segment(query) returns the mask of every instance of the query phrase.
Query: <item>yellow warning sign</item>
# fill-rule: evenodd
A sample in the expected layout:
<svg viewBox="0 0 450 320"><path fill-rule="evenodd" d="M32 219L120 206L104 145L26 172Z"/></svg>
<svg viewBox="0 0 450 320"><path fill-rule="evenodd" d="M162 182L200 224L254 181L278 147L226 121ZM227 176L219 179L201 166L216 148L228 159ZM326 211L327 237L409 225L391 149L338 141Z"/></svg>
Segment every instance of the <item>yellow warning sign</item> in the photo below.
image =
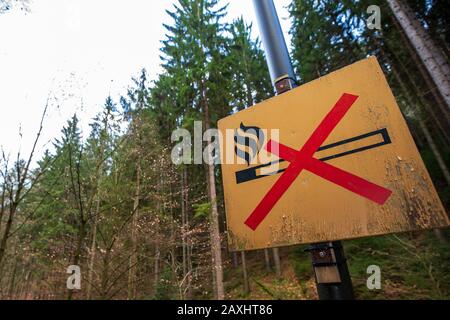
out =
<svg viewBox="0 0 450 320"><path fill-rule="evenodd" d="M221 156L229 245L231 250L247 250L288 245L338 240L414 230L449 226L449 221L399 108L376 59L371 57L228 117L219 121L219 131L225 139L221 149Z"/></svg>

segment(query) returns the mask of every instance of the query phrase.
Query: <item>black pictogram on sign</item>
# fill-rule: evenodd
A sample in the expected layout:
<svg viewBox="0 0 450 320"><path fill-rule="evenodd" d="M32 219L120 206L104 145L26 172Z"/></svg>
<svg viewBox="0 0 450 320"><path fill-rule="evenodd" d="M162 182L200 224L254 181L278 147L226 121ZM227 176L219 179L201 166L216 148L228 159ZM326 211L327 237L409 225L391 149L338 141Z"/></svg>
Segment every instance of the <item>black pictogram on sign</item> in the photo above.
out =
<svg viewBox="0 0 450 320"><path fill-rule="evenodd" d="M234 140L236 144L235 147L235 152L238 157L246 161L248 166L250 163L257 155L262 148L265 142L265 135L262 129L258 127L252 126L246 126L241 122L240 128L235 130Z"/></svg>
<svg viewBox="0 0 450 320"><path fill-rule="evenodd" d="M357 148L318 159L322 161L327 161L338 158L361 152L386 145L391 144L391 140L387 128L382 129L364 134L351 138L339 141L331 144L320 147L317 151L323 151L328 149L332 149L343 145L362 140L369 138L374 136L381 135L382 141L380 142ZM284 168L270 174L258 175L259 169L272 166L278 163L286 162L281 158L280 160L250 168L236 172L236 183L239 184L258 179L277 174L284 172L286 169Z"/></svg>

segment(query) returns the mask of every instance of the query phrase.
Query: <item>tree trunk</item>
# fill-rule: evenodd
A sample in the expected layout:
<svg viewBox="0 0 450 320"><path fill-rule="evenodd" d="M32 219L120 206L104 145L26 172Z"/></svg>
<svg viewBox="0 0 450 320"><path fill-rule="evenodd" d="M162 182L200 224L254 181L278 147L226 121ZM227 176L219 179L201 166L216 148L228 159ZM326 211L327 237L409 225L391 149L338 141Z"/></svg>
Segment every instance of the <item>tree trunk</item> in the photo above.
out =
<svg viewBox="0 0 450 320"><path fill-rule="evenodd" d="M188 298L192 300L192 242L189 236L186 237L187 245L187 254L188 270L189 274L188 279L188 285L189 285L187 293L188 293ZM186 206L185 204L186 210L186 226L189 232L190 228L190 215L191 213L189 201L189 186L186 190ZM184 181L186 182L186 186L190 185L189 184L188 182L187 169L184 173Z"/></svg>
<svg viewBox="0 0 450 320"><path fill-rule="evenodd" d="M98 217L100 210L100 198L97 191L96 207L94 219L93 221L92 240L90 251L91 254L88 267L88 272L87 289L87 294L86 299L89 300L91 299L91 294L94 269L94 265L96 256L96 243L97 231Z"/></svg>
<svg viewBox="0 0 450 320"><path fill-rule="evenodd" d="M10 283L8 297L9 300L14 300L15 296L16 277L18 261L18 257L16 257L15 260Z"/></svg>
<svg viewBox="0 0 450 320"><path fill-rule="evenodd" d="M440 135L444 141L446 147L450 147L450 141L448 133L448 130L445 130L442 125L440 120L436 114L432 106L428 104L424 101L423 96L420 89L415 82L408 68L404 64L394 50L388 50L393 57L392 60L385 51L382 45L379 45L381 55L388 61L390 65L394 68L393 62L401 66L402 69L406 75L409 80L409 83L412 85L414 97L419 101L422 107L426 108L428 114L432 117L434 122L439 129L441 134ZM398 74L395 75L396 79L400 79L400 75L396 70L392 70ZM420 61L416 60L417 65L421 67ZM411 51L411 55L415 57L415 53ZM428 75L422 74L424 78ZM450 122L446 121L444 122L448 124ZM447 109L442 112L446 113Z"/></svg>
<svg viewBox="0 0 450 320"><path fill-rule="evenodd" d="M163 213L162 211L163 207L161 204L161 201L158 201L157 208L157 214L155 226L155 239L154 243L155 243L154 266L154 291L156 295L159 284L160 278L160 253L159 240L160 242L159 231L160 226L159 224L159 220ZM159 200L161 199L164 192L162 175L160 175L158 179L158 188L157 186Z"/></svg>
<svg viewBox="0 0 450 320"><path fill-rule="evenodd" d="M28 270L25 277L25 281L24 290L21 296L21 299L24 300L29 300L30 295L32 298L32 293L30 294L30 292L32 281L32 272L30 268L29 272Z"/></svg>
<svg viewBox="0 0 450 320"><path fill-rule="evenodd" d="M159 235L159 220L158 222L159 216L157 219L156 225L155 225L157 237L155 243L154 265L154 282L155 294L157 291L156 292L157 289L159 284L160 274L160 253L159 240L160 242Z"/></svg>
<svg viewBox="0 0 450 320"><path fill-rule="evenodd" d="M182 227L181 225L182 231L181 230L182 236L182 258L183 274L182 279L183 279L187 276L188 270L188 261L187 257L188 253L186 234L187 233L186 226L186 210L185 193L186 189L185 178L185 168L183 168L181 174L181 221Z"/></svg>
<svg viewBox="0 0 450 320"><path fill-rule="evenodd" d="M160 252L158 244L155 248L154 265L154 283L155 293L157 289L159 284L160 268Z"/></svg>
<svg viewBox="0 0 450 320"><path fill-rule="evenodd" d="M249 281L247 272L246 257L245 251L241 251L242 268L243 272L244 292L245 295L248 295L250 291Z"/></svg>
<svg viewBox="0 0 450 320"><path fill-rule="evenodd" d="M237 268L238 266L238 257L236 252L232 252L232 262L233 268Z"/></svg>
<svg viewBox="0 0 450 320"><path fill-rule="evenodd" d="M103 263L101 277L101 288L100 299L102 300L106 300L108 296L109 288L108 290L109 280L109 274L110 262L111 248L107 248L105 254L103 258Z"/></svg>
<svg viewBox="0 0 450 320"><path fill-rule="evenodd" d="M10 207L7 223L6 223L0 243L0 268L1 268L3 260L5 256L7 247L7 242L10 236L10 234L14 218L16 212L17 204L13 202Z"/></svg>
<svg viewBox="0 0 450 320"><path fill-rule="evenodd" d="M271 271L270 258L269 251L266 247L264 250L264 254L265 262L266 271L269 272Z"/></svg>
<svg viewBox="0 0 450 320"><path fill-rule="evenodd" d="M281 270L281 266L279 254L279 248L273 248L273 256L275 268L277 278L281 278L282 273Z"/></svg>
<svg viewBox="0 0 450 320"><path fill-rule="evenodd" d="M182 179L182 219L183 231L182 235L183 257L183 278L187 276L185 285L187 294L187 299L191 299L192 295L192 290L191 286L192 278L192 267L191 256L190 243L188 234L189 230L189 213L188 208L189 204L188 195L188 189L187 172L186 168L183 168L181 177Z"/></svg>
<svg viewBox="0 0 450 320"><path fill-rule="evenodd" d="M419 118L418 121L420 127L433 153L434 154L439 166L448 185L449 187L450 185L450 173L442 156L439 150L439 149L431 135L431 134L423 120Z"/></svg>
<svg viewBox="0 0 450 320"><path fill-rule="evenodd" d="M219 227L219 223L216 191L215 184L215 180L214 165L208 165L209 180L210 190L211 198L210 196L211 206L211 222L212 226L211 230L212 242L212 252L214 256L214 266L216 283L217 297L218 300L224 300L223 272L222 265L221 248L221 244Z"/></svg>
<svg viewBox="0 0 450 320"><path fill-rule="evenodd" d="M211 236L211 247L213 259L213 267L216 285L215 291L216 291L218 300L224 300L223 272L221 250L221 244L219 224L219 217L217 203L217 198L215 180L215 175L214 164L207 164L209 195L211 207L211 226L210 230ZM203 81L202 82L202 97L205 115L205 130L209 130L210 128L209 106ZM207 142L210 144L212 141L210 137Z"/></svg>
<svg viewBox="0 0 450 320"><path fill-rule="evenodd" d="M446 181L450 187L450 174L442 155L431 134L422 118L420 112L409 96L407 88L394 66L392 66L392 70L393 74L397 81L400 85L405 94L409 104L416 112L418 123L423 133L426 140L436 159Z"/></svg>
<svg viewBox="0 0 450 320"><path fill-rule="evenodd" d="M141 173L140 154L140 150L138 150L138 154L136 166L137 166L136 175L136 183L135 196L133 206L132 218L131 227L131 239L132 247L129 260L128 288L128 299L131 300L136 298L136 285L137 251L137 224L139 216L139 210L141 187Z"/></svg>
<svg viewBox="0 0 450 320"><path fill-rule="evenodd" d="M411 43L427 69L436 86L446 103L448 108L450 109L450 68L445 58L440 49L435 44L414 15L406 5L398 0L387 0L388 3L393 13L405 32Z"/></svg>
<svg viewBox="0 0 450 320"><path fill-rule="evenodd" d="M79 228L78 232L78 236L76 246L75 252L72 264L78 266L80 265L81 255L82 254L83 242L85 236L86 228L86 222L83 217L83 213L81 213L81 219ZM72 301L73 294L73 290L69 290L67 299Z"/></svg>
<svg viewBox="0 0 450 320"><path fill-rule="evenodd" d="M402 38L414 62L426 84L426 88L432 95L442 115L438 117L432 105L426 105L442 132L443 137L447 144L450 140L447 131L443 127L450 125L450 112L445 102L442 97L436 89L433 82L419 57L404 33L404 31L399 24L395 17L391 17L394 24ZM414 88L416 95L424 105L423 98L423 91L419 88L411 74L410 70L403 62L394 49L389 51L403 70L408 76ZM380 49L383 56L386 56L382 45L378 43ZM389 42L387 42L388 48L389 46Z"/></svg>

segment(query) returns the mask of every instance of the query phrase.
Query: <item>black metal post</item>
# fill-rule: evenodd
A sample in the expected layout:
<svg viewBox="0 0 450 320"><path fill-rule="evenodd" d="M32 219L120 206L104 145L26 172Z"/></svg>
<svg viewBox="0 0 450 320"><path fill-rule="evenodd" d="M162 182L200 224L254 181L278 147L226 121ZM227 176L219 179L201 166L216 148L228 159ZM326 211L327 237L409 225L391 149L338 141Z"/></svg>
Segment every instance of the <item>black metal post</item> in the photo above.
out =
<svg viewBox="0 0 450 320"><path fill-rule="evenodd" d="M257 18L266 55L266 60L269 68L271 79L275 87L277 95L281 94L294 88L297 84L296 79L286 44L273 0L253 0ZM308 249L311 253L313 267L315 275L319 299L324 300L347 300L354 299L353 288L342 246L340 241L329 243L314 244Z"/></svg>

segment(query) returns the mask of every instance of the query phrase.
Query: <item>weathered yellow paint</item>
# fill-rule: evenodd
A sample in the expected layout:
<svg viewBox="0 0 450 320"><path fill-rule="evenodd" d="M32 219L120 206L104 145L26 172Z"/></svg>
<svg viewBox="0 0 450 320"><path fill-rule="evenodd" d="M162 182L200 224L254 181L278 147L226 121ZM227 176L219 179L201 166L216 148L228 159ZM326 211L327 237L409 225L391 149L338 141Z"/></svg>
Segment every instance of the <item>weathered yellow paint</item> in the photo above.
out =
<svg viewBox="0 0 450 320"><path fill-rule="evenodd" d="M371 57L311 82L284 94L270 99L219 121L219 129L225 137L226 129L238 129L241 123L266 129L280 129L278 141L296 150L300 149L321 121L344 92L360 96L355 104L326 140L325 145L383 128L388 128L392 143L387 145L327 161L331 164L393 191L392 195L384 205L378 205L304 170L255 231L246 226L244 222L281 174L270 176L240 184L236 183L235 172L260 164L223 164L222 168L228 231L229 246L231 250L248 250L271 247L345 239L448 226L449 220L412 138L399 108L376 59ZM370 141L359 141L352 144L340 146L338 152L360 147L364 143L373 144L379 137L372 137ZM227 143L235 143L229 140L223 145L222 158L226 157ZM334 152L324 150L314 156L318 158Z"/></svg>

